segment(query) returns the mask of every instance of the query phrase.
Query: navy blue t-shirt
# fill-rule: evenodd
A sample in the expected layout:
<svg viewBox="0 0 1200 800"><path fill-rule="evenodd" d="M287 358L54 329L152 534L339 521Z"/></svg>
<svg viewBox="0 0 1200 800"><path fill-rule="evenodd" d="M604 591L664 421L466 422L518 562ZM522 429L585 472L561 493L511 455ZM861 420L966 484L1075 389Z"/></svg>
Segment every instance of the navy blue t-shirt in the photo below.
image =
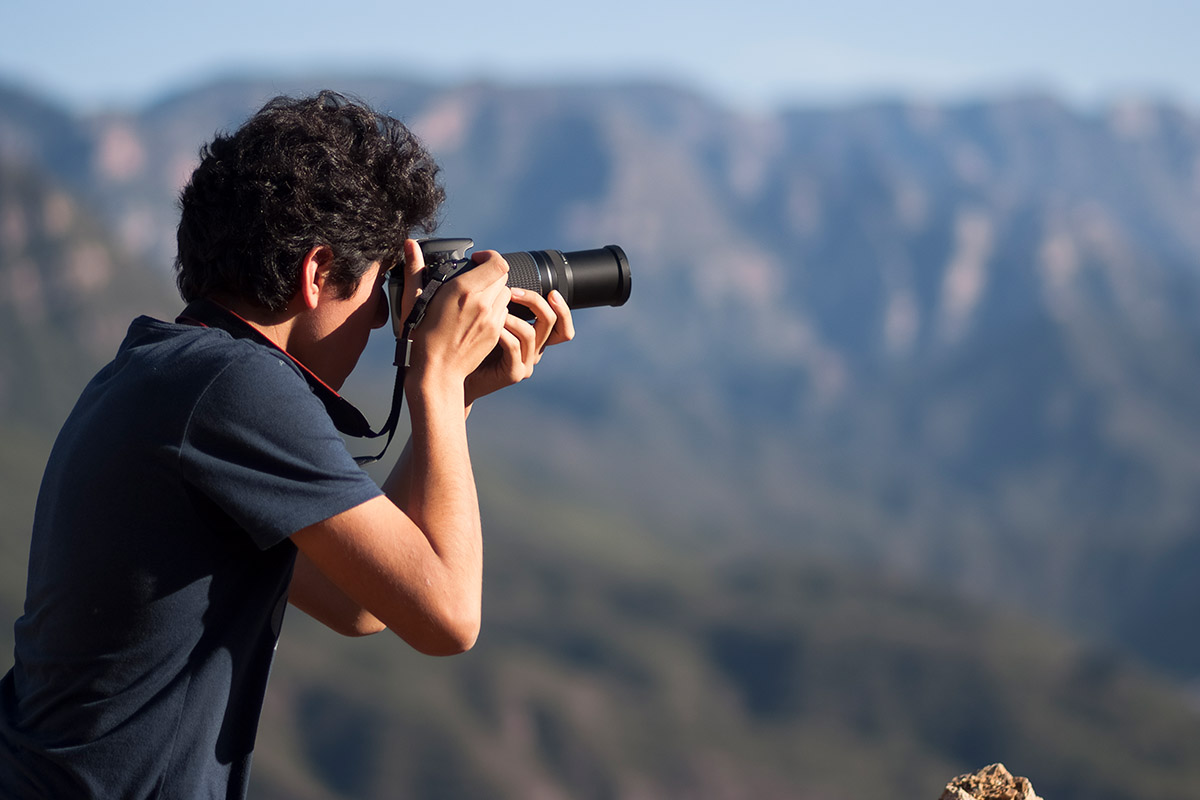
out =
<svg viewBox="0 0 1200 800"><path fill-rule="evenodd" d="M15 665L0 683L0 797L243 798L265 686L284 611L295 555L289 535L380 495L378 487L357 465L297 367L281 353L216 329L170 324L143 317L135 320L116 358L89 383L57 439L43 478L34 522L25 612L15 625Z"/></svg>

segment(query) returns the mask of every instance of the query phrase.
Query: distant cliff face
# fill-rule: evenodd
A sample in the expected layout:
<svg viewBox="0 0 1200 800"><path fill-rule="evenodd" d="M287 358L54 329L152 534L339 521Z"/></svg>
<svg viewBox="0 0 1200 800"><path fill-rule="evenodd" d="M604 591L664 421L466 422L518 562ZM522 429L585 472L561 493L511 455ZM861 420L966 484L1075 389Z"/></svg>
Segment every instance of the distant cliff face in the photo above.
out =
<svg viewBox="0 0 1200 800"><path fill-rule="evenodd" d="M1106 627L1180 669L1200 668L1200 655L1138 621L1200 606L1200 595L1167 568L1188 557L1200 523L1200 209L1200 119L1182 110L1133 102L1086 114L1044 97L1001 98L941 106L901 102L741 116L669 87L623 86L515 89L484 85L438 88L387 81L347 81L341 86L406 120L440 157L449 192L443 233L473 237L480 246L505 250L623 245L633 264L635 291L627 307L580 313L580 340L543 367L541 379L494 404L507 426L481 424L481 438L516 461L531 457L524 432L536 428L550 445L551 474L583 486L599 486L647 509L668 529L713 532L737 541L790 541L923 574L948 574L977 594L1004 595L1073 619L1102 615ZM309 91L320 84L244 81L204 87L135 112L82 119L13 92L0 94L0 162L59 188L5 190L4 312L10 341L63 340L94 357L126 310L97 310L132 285L162 279L173 256L174 199L204 139L238 122L274 93ZM46 239L42 256L26 257L37 230L54 233L54 203L91 210L107 229L95 245L78 234ZM70 297L76 286L88 309L34 321L41 297ZM28 367L7 352L0 373L9 385Z"/></svg>
<svg viewBox="0 0 1200 800"><path fill-rule="evenodd" d="M37 172L11 162L0 162L0 342L0 409L8 424L42 429L52 433L61 422L90 373L111 357L134 314L164 309L169 283L165 275L150 273L116 243L105 222L74 194Z"/></svg>

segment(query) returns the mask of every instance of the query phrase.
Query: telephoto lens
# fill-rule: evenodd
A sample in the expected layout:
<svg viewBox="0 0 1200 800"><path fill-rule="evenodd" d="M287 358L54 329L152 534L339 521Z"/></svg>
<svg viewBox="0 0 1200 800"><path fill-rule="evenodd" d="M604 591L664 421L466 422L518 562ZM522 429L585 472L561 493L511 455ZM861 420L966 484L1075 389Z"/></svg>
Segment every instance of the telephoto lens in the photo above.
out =
<svg viewBox="0 0 1200 800"><path fill-rule="evenodd" d="M528 289L546 297L555 288L561 293L571 309L605 306L621 306L628 300L631 292L631 274L627 257L618 245L608 245L600 249L566 252L555 250L524 251L502 254L510 268L507 282L510 287ZM520 306L512 311L519 316L529 316L529 310Z"/></svg>
<svg viewBox="0 0 1200 800"><path fill-rule="evenodd" d="M622 248L615 244L596 249L567 252L555 250L522 251L502 254L510 268L507 280L508 286L536 292L544 297L557 288L571 309L622 305L629 299L631 291L631 273L627 257ZM465 255L474 245L473 239L465 238L438 238L421 240L420 245L427 267L438 266L449 279L471 269L474 265ZM533 317L528 308L512 302L510 312L525 319ZM399 284L391 286L393 314L399 308L398 297L393 295L399 289ZM425 280L429 280L428 269Z"/></svg>

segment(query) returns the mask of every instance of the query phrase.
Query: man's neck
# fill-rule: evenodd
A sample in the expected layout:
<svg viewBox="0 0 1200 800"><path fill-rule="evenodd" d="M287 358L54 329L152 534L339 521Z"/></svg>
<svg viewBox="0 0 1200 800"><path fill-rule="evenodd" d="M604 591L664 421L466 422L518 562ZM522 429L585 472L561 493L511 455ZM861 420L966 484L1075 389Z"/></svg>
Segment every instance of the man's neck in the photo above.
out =
<svg viewBox="0 0 1200 800"><path fill-rule="evenodd" d="M288 307L281 311L273 311L238 298L226 295L222 295L211 298L216 302L241 318L285 352L290 352L289 345L296 322L296 314Z"/></svg>

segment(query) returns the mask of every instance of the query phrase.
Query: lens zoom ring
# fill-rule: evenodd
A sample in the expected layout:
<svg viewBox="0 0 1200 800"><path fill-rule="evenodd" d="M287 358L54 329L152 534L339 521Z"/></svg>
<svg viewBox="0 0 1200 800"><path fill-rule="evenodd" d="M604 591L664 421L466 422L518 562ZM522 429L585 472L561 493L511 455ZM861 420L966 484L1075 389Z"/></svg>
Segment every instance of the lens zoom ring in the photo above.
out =
<svg viewBox="0 0 1200 800"><path fill-rule="evenodd" d="M542 294L541 277L535 261L529 253L522 251L503 255L510 269L507 279L507 285L512 288L520 288L533 291Z"/></svg>

